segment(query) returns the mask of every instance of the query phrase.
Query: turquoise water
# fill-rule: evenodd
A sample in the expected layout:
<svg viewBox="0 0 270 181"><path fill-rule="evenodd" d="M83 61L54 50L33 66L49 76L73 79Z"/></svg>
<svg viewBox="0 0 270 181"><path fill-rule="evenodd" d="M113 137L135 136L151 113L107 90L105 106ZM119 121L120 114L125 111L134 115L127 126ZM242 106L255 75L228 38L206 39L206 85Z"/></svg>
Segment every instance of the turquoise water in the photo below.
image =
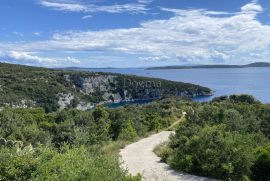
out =
<svg viewBox="0 0 270 181"><path fill-rule="evenodd" d="M112 103L106 104L106 107L111 108L115 108L128 105L137 104L144 104L149 103L153 101L153 99L148 99L150 100L141 100L127 101L115 103Z"/></svg>
<svg viewBox="0 0 270 181"><path fill-rule="evenodd" d="M218 69L195 69L173 70L147 70L135 68L130 68L128 69L89 69L89 71L108 72L127 74L142 76L160 78L174 81L178 81L196 84L208 87L215 91L215 96L229 95L234 94L248 94L252 95L261 101L265 103L270 103L270 68L248 68ZM196 101L207 101L212 99L214 97L198 98L197 97Z"/></svg>

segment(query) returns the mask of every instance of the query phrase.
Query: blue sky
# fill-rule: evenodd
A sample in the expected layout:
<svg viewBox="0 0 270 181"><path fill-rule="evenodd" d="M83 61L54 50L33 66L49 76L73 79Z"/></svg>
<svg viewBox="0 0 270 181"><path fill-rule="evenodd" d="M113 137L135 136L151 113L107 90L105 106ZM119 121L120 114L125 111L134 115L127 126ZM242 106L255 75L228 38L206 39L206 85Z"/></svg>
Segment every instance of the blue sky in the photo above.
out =
<svg viewBox="0 0 270 181"><path fill-rule="evenodd" d="M259 61L270 61L270 0L264 0L253 1L249 0L156 0L1 0L0 7L0 61L5 62L48 67L65 67L69 66L84 67L135 67L192 64L244 64Z"/></svg>

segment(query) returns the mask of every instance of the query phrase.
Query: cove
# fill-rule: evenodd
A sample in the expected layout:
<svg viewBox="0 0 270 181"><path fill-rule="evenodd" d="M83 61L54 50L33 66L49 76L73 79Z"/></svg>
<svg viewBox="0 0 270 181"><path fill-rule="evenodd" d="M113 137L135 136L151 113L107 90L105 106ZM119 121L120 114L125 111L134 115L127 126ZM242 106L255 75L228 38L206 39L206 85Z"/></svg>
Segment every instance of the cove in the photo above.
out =
<svg viewBox="0 0 270 181"><path fill-rule="evenodd" d="M109 103L105 104L105 107L113 109L114 108L123 107L121 106L136 105L141 105L145 104L150 103L156 100L160 100L158 99L143 99L141 100L132 100L116 102ZM190 100L197 102L206 102L211 101L214 96L197 96L193 98Z"/></svg>
<svg viewBox="0 0 270 181"><path fill-rule="evenodd" d="M117 102L109 103L105 104L105 107L110 108L116 108L129 105L144 104L152 102L155 100L159 100L157 99L144 99L142 100L133 100L125 101Z"/></svg>

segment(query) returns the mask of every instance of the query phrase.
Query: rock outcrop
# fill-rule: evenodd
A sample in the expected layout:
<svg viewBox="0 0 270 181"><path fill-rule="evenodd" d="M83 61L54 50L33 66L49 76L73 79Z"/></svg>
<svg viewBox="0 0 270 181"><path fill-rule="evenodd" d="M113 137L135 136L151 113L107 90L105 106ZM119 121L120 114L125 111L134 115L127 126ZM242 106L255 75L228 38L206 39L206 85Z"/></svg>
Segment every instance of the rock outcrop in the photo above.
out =
<svg viewBox="0 0 270 181"><path fill-rule="evenodd" d="M19 65L15 65L0 63L0 110L5 107L21 108L40 107L44 108L46 112L51 112L67 108L76 108L82 110L90 109L98 105L113 102L154 99L170 96L178 96L191 98L197 96L207 96L211 94L211 90L202 86L153 78L107 73L98 73L60 70L56 70L32 67Z"/></svg>

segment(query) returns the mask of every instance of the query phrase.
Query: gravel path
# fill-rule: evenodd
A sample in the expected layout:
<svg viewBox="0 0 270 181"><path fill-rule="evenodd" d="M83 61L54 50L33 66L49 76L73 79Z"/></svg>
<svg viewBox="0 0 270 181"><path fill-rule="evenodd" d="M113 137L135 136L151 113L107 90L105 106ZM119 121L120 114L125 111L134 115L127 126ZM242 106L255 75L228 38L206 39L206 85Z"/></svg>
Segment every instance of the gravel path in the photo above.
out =
<svg viewBox="0 0 270 181"><path fill-rule="evenodd" d="M132 175L136 175L137 173L141 173L146 181L203 181L207 181L211 179L199 177L187 174L181 173L171 170L167 164L160 162L160 158L156 156L153 151L156 146L165 141L169 139L169 136L174 132L168 131L164 131L157 134L151 136L129 145L120 151L120 154L122 158L124 168L127 168Z"/></svg>

